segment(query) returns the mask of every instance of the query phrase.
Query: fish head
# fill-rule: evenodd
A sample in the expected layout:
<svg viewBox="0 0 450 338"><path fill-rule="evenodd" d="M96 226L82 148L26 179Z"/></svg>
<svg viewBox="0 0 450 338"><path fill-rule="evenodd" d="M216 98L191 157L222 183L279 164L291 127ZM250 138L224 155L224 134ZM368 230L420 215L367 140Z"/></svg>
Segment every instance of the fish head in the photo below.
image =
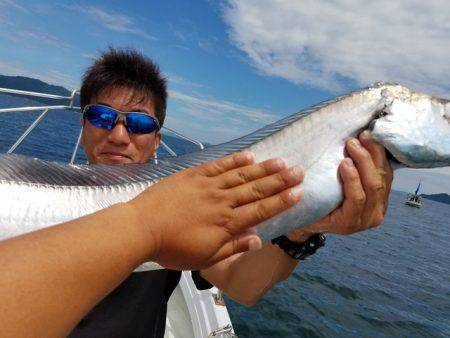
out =
<svg viewBox="0 0 450 338"><path fill-rule="evenodd" d="M385 102L384 108L378 112L378 116L371 124L369 128L375 138L386 148L396 161L407 167L416 168L428 168L450 166L450 101L415 92L402 86L391 86L382 90L381 94Z"/></svg>

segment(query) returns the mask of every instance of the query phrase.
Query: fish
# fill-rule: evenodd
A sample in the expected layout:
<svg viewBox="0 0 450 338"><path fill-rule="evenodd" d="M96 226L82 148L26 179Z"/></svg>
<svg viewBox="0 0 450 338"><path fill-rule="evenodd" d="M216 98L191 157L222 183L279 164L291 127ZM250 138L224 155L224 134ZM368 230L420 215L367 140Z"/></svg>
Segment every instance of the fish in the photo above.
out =
<svg viewBox="0 0 450 338"><path fill-rule="evenodd" d="M300 165L305 168L305 177L301 184L303 193L301 201L289 209L258 225L256 230L264 242L293 230L310 224L326 215L339 206L343 199L342 183L337 168L345 156L345 144L348 139L356 136L363 130L370 130L374 138L385 147L395 167L429 168L450 166L450 101L414 91L398 84L379 83L302 110L240 138L185 155L155 161L145 164L113 165L73 165L47 161L20 155L0 154L0 239L8 238L92 213L113 204L130 200L148 187L175 172L239 151L254 152L257 162L278 156L284 158L289 166ZM158 268L157 264L151 262L139 267L136 271Z"/></svg>

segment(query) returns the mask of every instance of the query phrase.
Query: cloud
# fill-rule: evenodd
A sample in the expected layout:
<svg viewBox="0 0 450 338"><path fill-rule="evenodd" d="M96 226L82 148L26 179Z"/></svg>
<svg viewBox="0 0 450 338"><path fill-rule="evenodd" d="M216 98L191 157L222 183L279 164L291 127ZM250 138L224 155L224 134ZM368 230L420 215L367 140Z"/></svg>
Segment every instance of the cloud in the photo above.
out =
<svg viewBox="0 0 450 338"><path fill-rule="evenodd" d="M171 84L175 84L188 87L199 88L204 88L204 85L202 84L196 83L181 76L174 74L170 73L166 73L167 77L167 79L169 82L169 87L171 87L170 83Z"/></svg>
<svg viewBox="0 0 450 338"><path fill-rule="evenodd" d="M14 35L10 36L10 40L20 43L27 43L28 45L35 44L42 48L44 43L54 48L63 49L76 49L76 47L57 37L51 34L37 29L33 31L16 28L14 32Z"/></svg>
<svg viewBox="0 0 450 338"><path fill-rule="evenodd" d="M82 56L83 57L87 59L91 62L97 59L97 56L95 54L87 52L85 52L81 54Z"/></svg>
<svg viewBox="0 0 450 338"><path fill-rule="evenodd" d="M105 28L115 32L132 34L150 41L158 40L155 37L136 27L136 19L130 16L124 15L111 10L107 10L99 7L93 6L83 7L75 5L70 5L65 7L86 14L92 19L101 24Z"/></svg>
<svg viewBox="0 0 450 338"><path fill-rule="evenodd" d="M28 9L21 5L16 1L10 0L0 0L0 8L5 8L9 7L10 8L21 11L21 12L28 13L29 11Z"/></svg>
<svg viewBox="0 0 450 338"><path fill-rule="evenodd" d="M69 90L79 88L79 84L77 80L73 77L60 71L53 69L39 70L30 70L24 65L16 61L11 61L9 62L0 60L0 74L14 76L24 76L39 79L50 84L63 86Z"/></svg>
<svg viewBox="0 0 450 338"><path fill-rule="evenodd" d="M275 117L259 108L253 108L240 105L228 101L213 99L215 98L203 98L186 94L176 91L170 91L170 95L171 99L179 100L196 107L204 109L208 111L212 114L227 114L236 115L252 120L256 122L265 121L273 121Z"/></svg>
<svg viewBox="0 0 450 338"><path fill-rule="evenodd" d="M169 96L171 104L174 107L169 109L167 121L167 125L174 128L187 135L207 142L216 144L220 142L224 142L244 135L261 127L271 122L275 121L276 117L261 109L241 105L212 97L202 97L178 91L170 91Z"/></svg>
<svg viewBox="0 0 450 338"><path fill-rule="evenodd" d="M232 42L245 53L252 65L263 74L280 77L297 84L311 85L331 91L339 91L347 88L349 81L362 86L378 81L388 81L397 82L439 95L450 95L448 76L450 69L450 2L443 0L399 0L359 1L343 0L327 1L305 0L301 1L279 0L250 0L246 1L230 0L223 13L225 21L229 26L229 36Z"/></svg>

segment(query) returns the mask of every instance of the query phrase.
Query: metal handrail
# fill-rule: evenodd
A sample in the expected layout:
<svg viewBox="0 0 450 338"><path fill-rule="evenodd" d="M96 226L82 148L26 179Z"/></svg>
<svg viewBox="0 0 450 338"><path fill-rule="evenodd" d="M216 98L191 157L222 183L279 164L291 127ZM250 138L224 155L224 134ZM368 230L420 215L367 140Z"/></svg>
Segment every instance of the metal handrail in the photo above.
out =
<svg viewBox="0 0 450 338"><path fill-rule="evenodd" d="M26 130L18 139L13 145L7 152L9 154L11 154L23 141L28 135L40 122L45 116L48 113L49 109L45 109L37 118Z"/></svg>
<svg viewBox="0 0 450 338"><path fill-rule="evenodd" d="M74 107L62 105L59 105L55 106L44 106L28 107L24 107L8 108L0 109L0 113L16 112L23 111L32 111L43 110L48 109L46 110L65 109L80 110L80 107Z"/></svg>
<svg viewBox="0 0 450 338"><path fill-rule="evenodd" d="M83 124L80 129L79 135L78 136L77 141L72 152L72 155L69 163L72 164L74 163L79 146L81 140L83 129Z"/></svg>
<svg viewBox="0 0 450 338"><path fill-rule="evenodd" d="M204 146L201 142L188 137L174 130L167 127L163 126L163 128L171 132L179 137L197 145L198 145L201 150L205 149L204 148Z"/></svg>
<svg viewBox="0 0 450 338"><path fill-rule="evenodd" d="M20 90L15 89L3 88L0 87L0 93L14 94L27 96L48 98L53 99L65 99L69 100L69 105L50 105L46 106L24 107L6 108L0 109L0 113L4 113L24 111L34 111L41 110L43 111L30 125L7 152L9 154L13 152L31 132L35 128L36 128L46 115L49 110L62 109L81 111L81 108L77 106L73 106L75 94L79 93L79 89L74 89L69 96L64 96L44 93ZM175 135L198 146L202 150L204 149L204 145L199 141L188 137L170 128L163 126L162 129L166 130ZM82 126L70 160L70 164L73 164L75 160L77 151L80 143L83 128ZM161 141L162 147L172 156L177 156L176 152L169 146L165 142Z"/></svg>
<svg viewBox="0 0 450 338"><path fill-rule="evenodd" d="M177 155L165 142L161 140L160 142L164 149L172 156L177 156Z"/></svg>
<svg viewBox="0 0 450 338"><path fill-rule="evenodd" d="M79 91L76 89L73 91L71 96L64 96L52 94L27 91L14 89L4 88L0 88L0 92L16 94L28 96L41 97L55 99L73 99L74 95Z"/></svg>

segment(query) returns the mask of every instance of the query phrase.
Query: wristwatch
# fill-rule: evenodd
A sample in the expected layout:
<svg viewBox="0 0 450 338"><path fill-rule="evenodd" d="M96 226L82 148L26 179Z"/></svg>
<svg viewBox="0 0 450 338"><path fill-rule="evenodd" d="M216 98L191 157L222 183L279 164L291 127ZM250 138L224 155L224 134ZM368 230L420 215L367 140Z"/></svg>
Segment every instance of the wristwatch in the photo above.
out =
<svg viewBox="0 0 450 338"><path fill-rule="evenodd" d="M313 235L307 240L303 242L294 242L290 240L284 235L278 237L271 240L271 243L277 245L284 250L286 254L295 259L299 260L303 260L307 257L313 254L321 247L325 245L326 238L324 234L319 233Z"/></svg>

